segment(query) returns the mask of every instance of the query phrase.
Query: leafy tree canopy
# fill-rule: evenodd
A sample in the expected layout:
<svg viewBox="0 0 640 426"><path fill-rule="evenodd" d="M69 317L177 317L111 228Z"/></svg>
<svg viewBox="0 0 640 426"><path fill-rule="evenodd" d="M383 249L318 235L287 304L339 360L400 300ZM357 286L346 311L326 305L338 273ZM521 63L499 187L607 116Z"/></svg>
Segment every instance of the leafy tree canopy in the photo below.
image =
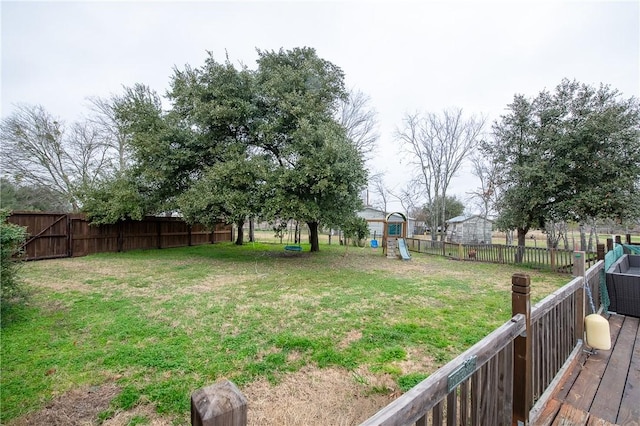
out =
<svg viewBox="0 0 640 426"><path fill-rule="evenodd" d="M338 225L360 207L358 192L366 184L362 155L345 129L335 118L340 101L346 98L342 71L331 63L318 57L313 48L298 48L288 51L259 51L258 69L237 68L228 61L218 64L210 53L202 67L175 70L167 96L172 108L163 112L159 96L142 84L126 89L125 96L116 98L115 115L133 150L133 164L121 181L102 187L107 192L92 194L96 203L87 202L88 207L100 221L140 215L134 200L138 199L145 210L165 211L178 209L189 220L212 224L220 219L241 225L246 217L258 216L268 219L295 219L307 222L311 230L312 251L318 250L318 224ZM111 189L122 197L106 197Z"/></svg>
<svg viewBox="0 0 640 426"><path fill-rule="evenodd" d="M497 205L500 216L497 224L504 229L518 229L519 245L524 245L524 237L531 227L542 228L547 220L567 220L583 222L591 218L616 218L621 219L638 217L640 201L640 113L637 98L623 99L619 92L603 84L597 88L565 79L551 92L543 91L533 100L517 94L507 111L493 126L493 141L485 142L483 150L499 167L497 183L501 191Z"/></svg>

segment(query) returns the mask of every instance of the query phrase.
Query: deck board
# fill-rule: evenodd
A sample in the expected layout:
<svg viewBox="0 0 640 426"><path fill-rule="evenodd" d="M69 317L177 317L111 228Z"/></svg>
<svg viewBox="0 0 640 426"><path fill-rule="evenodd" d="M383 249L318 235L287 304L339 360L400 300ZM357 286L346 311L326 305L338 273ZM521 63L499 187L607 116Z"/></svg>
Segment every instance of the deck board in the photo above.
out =
<svg viewBox="0 0 640 426"><path fill-rule="evenodd" d="M640 426L640 319L613 314L609 319L612 342L612 349L608 351L601 351L588 355L584 354L571 370L567 371L535 421L535 425L600 426L621 425Z"/></svg>
<svg viewBox="0 0 640 426"><path fill-rule="evenodd" d="M631 319L624 321L615 345L610 352L611 355L593 402L589 410L590 414L615 424L618 413L629 370L633 346L637 332L637 325Z"/></svg>
<svg viewBox="0 0 640 426"><path fill-rule="evenodd" d="M556 418L552 424L552 426L581 426L586 425L588 418L589 414L587 412L575 407L568 404L563 404Z"/></svg>
<svg viewBox="0 0 640 426"><path fill-rule="evenodd" d="M630 365L629 372L626 382L620 408L617 419L617 423L623 425L632 425L636 426L640 425L640 332L638 332L635 337L634 347ZM637 318L627 317L626 321L635 321L636 328L640 327L640 319Z"/></svg>
<svg viewBox="0 0 640 426"><path fill-rule="evenodd" d="M585 411L589 411L598 389L601 379L604 375L612 350L608 351L599 351L589 357L586 361L584 366L565 399L566 402L579 409ZM610 321L611 338L614 345L617 340L622 324L624 317L618 316L611 316Z"/></svg>
<svg viewBox="0 0 640 426"><path fill-rule="evenodd" d="M603 419L598 418L594 416L590 415L589 419L587 423L587 426L615 426L615 424L607 421Z"/></svg>

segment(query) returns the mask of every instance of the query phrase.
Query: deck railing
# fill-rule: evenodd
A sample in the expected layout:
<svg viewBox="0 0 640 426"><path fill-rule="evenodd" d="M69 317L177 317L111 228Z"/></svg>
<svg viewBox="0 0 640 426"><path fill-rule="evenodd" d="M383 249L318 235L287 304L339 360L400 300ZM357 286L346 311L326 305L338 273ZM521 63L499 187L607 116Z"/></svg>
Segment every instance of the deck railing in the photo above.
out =
<svg viewBox="0 0 640 426"><path fill-rule="evenodd" d="M367 420L361 425L404 425L409 424L422 425L463 424L494 425L511 423L513 402L512 390L514 381L513 372L514 339L525 331L526 319L524 315L517 315L461 355L450 362Z"/></svg>
<svg viewBox="0 0 640 426"><path fill-rule="evenodd" d="M599 303L599 275L605 264L600 260L585 273L584 277L576 277L566 285L538 303L528 313L529 299L529 276L516 274L512 280L512 304L514 317L508 322L377 413L362 424L367 426L380 425L439 425L468 424L475 425L494 424L498 425L527 424L547 398L561 372L575 361L583 346L583 318L589 309L586 304L584 286L585 281L595 298L594 303ZM583 255L574 257L576 261L584 259Z"/></svg>
<svg viewBox="0 0 640 426"><path fill-rule="evenodd" d="M574 251L570 250L512 246L496 244L462 244L411 238L406 238L408 250L423 253L444 256L460 260L470 260L490 263L509 264L522 264L536 268L546 269L556 272L571 273L573 266L573 255ZM586 252L586 267L592 266L597 260L597 252Z"/></svg>

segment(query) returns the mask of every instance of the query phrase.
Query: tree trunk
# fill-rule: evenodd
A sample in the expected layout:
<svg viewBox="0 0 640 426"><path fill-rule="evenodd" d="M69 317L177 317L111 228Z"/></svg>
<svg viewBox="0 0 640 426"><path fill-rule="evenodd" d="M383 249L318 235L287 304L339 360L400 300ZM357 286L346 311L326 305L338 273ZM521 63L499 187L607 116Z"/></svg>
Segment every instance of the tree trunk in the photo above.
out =
<svg viewBox="0 0 640 426"><path fill-rule="evenodd" d="M318 222L307 222L307 224L309 228L310 236L311 252L319 252L319 243L318 226Z"/></svg>
<svg viewBox="0 0 640 426"><path fill-rule="evenodd" d="M505 232L505 243L508 247L509 246L513 245L513 230L508 230L506 231Z"/></svg>
<svg viewBox="0 0 640 426"><path fill-rule="evenodd" d="M235 244L238 245L243 245L243 233L244 219L240 220L238 220L236 224L238 232Z"/></svg>
<svg viewBox="0 0 640 426"><path fill-rule="evenodd" d="M528 231L528 228L517 228L517 239L518 241L516 255L515 259L515 263L522 263L524 258L525 245L526 241L526 235Z"/></svg>
<svg viewBox="0 0 640 426"><path fill-rule="evenodd" d="M585 227L584 223L580 223L579 225L580 239L580 250L582 251L586 251L586 244L587 246L586 237Z"/></svg>
<svg viewBox="0 0 640 426"><path fill-rule="evenodd" d="M442 207L441 214L442 212L441 221L441 241L443 242L445 241L446 231L446 222L445 224L446 216L446 195L443 190L442 199Z"/></svg>
<svg viewBox="0 0 640 426"><path fill-rule="evenodd" d="M252 216L249 221L249 241L251 242L255 242L255 226L254 219Z"/></svg>

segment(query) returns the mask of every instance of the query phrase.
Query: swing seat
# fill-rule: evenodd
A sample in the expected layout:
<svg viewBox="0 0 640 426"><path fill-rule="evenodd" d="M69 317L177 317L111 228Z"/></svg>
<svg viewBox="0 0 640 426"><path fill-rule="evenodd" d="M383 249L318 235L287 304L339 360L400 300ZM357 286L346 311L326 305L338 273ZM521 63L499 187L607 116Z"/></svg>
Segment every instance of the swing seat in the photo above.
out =
<svg viewBox="0 0 640 426"><path fill-rule="evenodd" d="M284 247L285 252L286 251L296 252L300 252L302 251L302 247L301 246L293 245L288 245Z"/></svg>

